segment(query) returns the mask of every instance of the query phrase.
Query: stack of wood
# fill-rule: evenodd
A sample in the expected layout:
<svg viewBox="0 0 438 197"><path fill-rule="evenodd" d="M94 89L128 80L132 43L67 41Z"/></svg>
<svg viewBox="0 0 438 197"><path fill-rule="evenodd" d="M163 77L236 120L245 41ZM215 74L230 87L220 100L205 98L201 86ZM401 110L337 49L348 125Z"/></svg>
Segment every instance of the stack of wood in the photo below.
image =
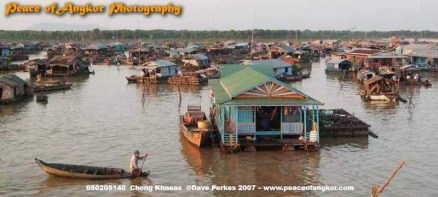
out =
<svg viewBox="0 0 438 197"><path fill-rule="evenodd" d="M169 77L168 82L169 84L182 85L200 85L201 83L201 81L197 74L177 74L179 75L174 75Z"/></svg>
<svg viewBox="0 0 438 197"><path fill-rule="evenodd" d="M180 68L182 72L195 72L199 70L199 67L188 63L186 63L182 65L181 64Z"/></svg>

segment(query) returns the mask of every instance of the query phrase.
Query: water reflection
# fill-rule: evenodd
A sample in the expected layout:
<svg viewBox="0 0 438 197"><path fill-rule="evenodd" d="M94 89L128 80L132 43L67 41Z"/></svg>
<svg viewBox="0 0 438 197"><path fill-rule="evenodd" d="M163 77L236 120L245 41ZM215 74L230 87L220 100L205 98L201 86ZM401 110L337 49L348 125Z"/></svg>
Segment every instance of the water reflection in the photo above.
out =
<svg viewBox="0 0 438 197"><path fill-rule="evenodd" d="M148 84L139 83L135 84L127 84L130 86L136 86L136 88L142 95L144 94L150 96L155 96L160 95L157 93L170 92L178 92L179 90L183 93L197 93L201 90L202 86L189 86L185 85L181 86L174 85L160 84Z"/></svg>
<svg viewBox="0 0 438 197"><path fill-rule="evenodd" d="M386 110L394 110L398 109L399 103L398 101L362 101L362 105L364 109L371 110L385 111ZM396 111L393 111L393 113L396 113Z"/></svg>
<svg viewBox="0 0 438 197"><path fill-rule="evenodd" d="M220 154L213 164L212 170L215 175L211 179L212 183L216 185L255 185L259 187L265 186L286 185L295 186L316 185L321 183L318 171L320 158L320 153L289 152L269 151L256 152L230 155ZM298 195L305 196L310 195L313 193L298 191L265 191L257 189L254 191L245 191L245 195L251 196L254 195ZM213 195L233 195L237 193L230 191L221 192L214 190Z"/></svg>
<svg viewBox="0 0 438 197"><path fill-rule="evenodd" d="M87 74L85 75L72 76L66 77L42 77L43 81L51 82L54 81L63 81L68 82L79 83L79 84L84 82L90 78L90 75ZM37 83L36 82L36 77L31 77L33 78L28 77L28 83L33 84Z"/></svg>
<svg viewBox="0 0 438 197"><path fill-rule="evenodd" d="M213 154L215 154L215 150L214 152L211 148L199 148L194 146L180 133L181 152L189 166L194 171L197 176L203 176L207 174L210 169L212 164Z"/></svg>
<svg viewBox="0 0 438 197"><path fill-rule="evenodd" d="M34 99L33 97L27 97L20 100L16 103L12 104L0 105L0 116L14 115L14 114L18 113L23 110L27 109L29 103L30 103L35 100ZM0 117L0 124L1 122L2 124L2 119ZM1 124L0 125L1 128Z"/></svg>
<svg viewBox="0 0 438 197"><path fill-rule="evenodd" d="M336 80L344 82L356 82L356 77L354 73L350 72L329 72L325 71L326 79L331 80Z"/></svg>
<svg viewBox="0 0 438 197"><path fill-rule="evenodd" d="M222 154L219 149L209 148L200 149L192 145L180 134L181 151L185 160L196 176L211 178L211 184L219 186L225 185L237 187L239 185L255 185L259 187L265 186L282 185L300 186L311 185L321 185L322 183L319 179L318 167L319 168L320 153L315 153L293 152L269 151L249 152L241 154ZM304 196L315 195L311 192L291 191L286 192L280 191L263 191L256 188L255 191L244 191L245 195L251 196L254 195L299 195ZM213 191L214 196L222 196L235 195L236 191ZM202 181L195 181L195 183L202 185Z"/></svg>
<svg viewBox="0 0 438 197"><path fill-rule="evenodd" d="M369 140L368 137L353 137L349 138L325 138L321 139L321 146L326 149L329 149L339 147L346 147L350 146L351 147L355 147L361 149L367 149L369 144Z"/></svg>
<svg viewBox="0 0 438 197"><path fill-rule="evenodd" d="M150 195L146 195L145 192L152 192L152 191L137 189L133 189L131 190L131 187L142 188L151 188L149 187L143 187L146 186L152 186L154 185L152 181L149 179L137 178L135 179L130 179L130 184L126 185L128 191L129 189L131 192L131 195L136 197L139 196L139 197L144 196L148 196Z"/></svg>

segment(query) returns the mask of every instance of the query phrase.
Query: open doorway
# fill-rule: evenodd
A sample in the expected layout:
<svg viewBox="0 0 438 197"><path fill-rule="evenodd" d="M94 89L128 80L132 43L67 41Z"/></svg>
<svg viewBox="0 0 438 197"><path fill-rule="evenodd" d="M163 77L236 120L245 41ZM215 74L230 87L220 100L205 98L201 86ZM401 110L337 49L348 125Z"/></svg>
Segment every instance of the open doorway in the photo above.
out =
<svg viewBox="0 0 438 197"><path fill-rule="evenodd" d="M266 106L268 107L257 107L256 110L256 131L280 131L281 129L280 107L270 107Z"/></svg>

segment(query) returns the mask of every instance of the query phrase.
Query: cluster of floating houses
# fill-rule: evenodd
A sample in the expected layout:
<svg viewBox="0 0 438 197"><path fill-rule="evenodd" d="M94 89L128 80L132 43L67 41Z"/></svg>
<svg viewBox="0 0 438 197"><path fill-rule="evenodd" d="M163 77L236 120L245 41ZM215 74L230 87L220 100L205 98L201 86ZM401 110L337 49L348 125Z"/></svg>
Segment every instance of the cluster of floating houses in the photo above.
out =
<svg viewBox="0 0 438 197"><path fill-rule="evenodd" d="M12 74L0 75L0 103L13 102L37 92L71 88L71 84L63 80L67 77L95 73L91 65L101 65L134 66L139 74L126 77L128 83L156 84L165 83L176 85L195 85L208 84L210 88L211 106L208 118L199 106L189 106L185 114L180 115L180 129L186 139L197 147L219 144L224 152L232 152L257 149L261 147L280 147L284 150L295 150L318 151L321 136L368 136L370 126L342 109L319 109L324 104L292 86L294 82L310 77L310 73L303 72L301 68L309 64L313 58L325 57L327 74L340 73L347 78L351 76L361 84L360 96L365 100L397 101L400 85L431 85L422 76L422 71L436 71L438 63L438 44L434 43L415 42L410 43L397 37L382 41L356 41L342 42L338 40L317 40L310 42L298 42L288 41L277 43L268 43L260 42L252 44L232 41L224 42L217 42L210 46L172 42L166 43L130 43L88 44L68 43L52 45L39 43L34 47L23 44L0 44L1 55L0 66L5 69L20 56L23 61L27 55L44 50L47 54L46 58L29 60L19 65L23 70L28 71L33 83L27 82ZM42 100L48 98L40 94Z"/></svg>

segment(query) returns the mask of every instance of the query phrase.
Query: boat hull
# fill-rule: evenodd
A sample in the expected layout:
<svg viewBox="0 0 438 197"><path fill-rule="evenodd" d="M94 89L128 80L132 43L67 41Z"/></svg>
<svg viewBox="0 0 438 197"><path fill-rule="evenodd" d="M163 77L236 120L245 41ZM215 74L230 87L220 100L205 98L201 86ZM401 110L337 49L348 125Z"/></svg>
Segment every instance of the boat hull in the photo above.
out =
<svg viewBox="0 0 438 197"><path fill-rule="evenodd" d="M120 168L110 168L90 166L76 165L64 164L46 163L43 161L36 158L35 157L35 161L39 166L42 170L50 175L61 177L80 179L112 179L131 178L131 172L126 172ZM111 174L101 174L91 173L94 171L104 173L110 170ZM140 177L146 177L150 172L148 171L141 174ZM75 171L78 169L84 169L86 170L82 173ZM92 171L88 174L87 171Z"/></svg>
<svg viewBox="0 0 438 197"><path fill-rule="evenodd" d="M34 92L49 91L63 90L70 89L70 87L73 85L70 83L67 83L63 84L50 85L40 86L35 86L34 88Z"/></svg>
<svg viewBox="0 0 438 197"><path fill-rule="evenodd" d="M185 138L191 143L196 146L199 147L206 146L204 145L208 144L209 138L210 140L211 131L207 130L193 131L189 130L187 127L182 124L180 130Z"/></svg>

